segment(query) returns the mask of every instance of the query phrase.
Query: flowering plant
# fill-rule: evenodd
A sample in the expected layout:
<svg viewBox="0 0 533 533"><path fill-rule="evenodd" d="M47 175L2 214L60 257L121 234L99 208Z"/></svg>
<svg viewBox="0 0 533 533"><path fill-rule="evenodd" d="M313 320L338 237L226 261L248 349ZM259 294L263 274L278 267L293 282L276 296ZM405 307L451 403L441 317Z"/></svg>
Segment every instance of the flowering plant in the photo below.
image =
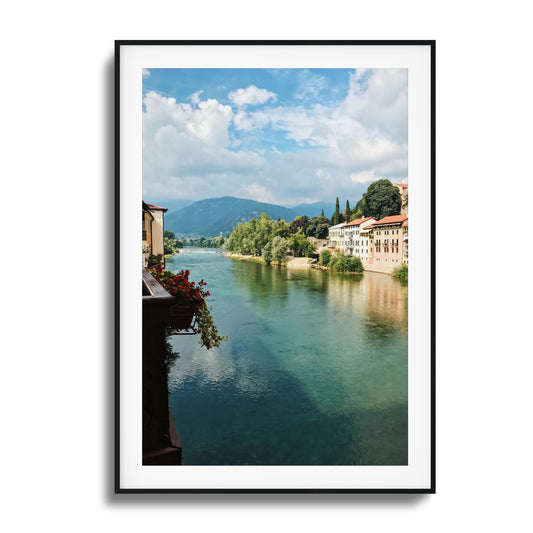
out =
<svg viewBox="0 0 533 533"><path fill-rule="evenodd" d="M210 295L209 291L205 290L206 283L203 279L197 283L189 280L190 270L183 270L178 273L164 270L162 265L158 265L150 271L154 277L165 289L170 295L174 297L177 305L189 306L197 309L197 323L198 331L201 335L199 343L207 349L218 346L222 340L227 339L227 336L220 336L211 314L211 309L207 304L207 299Z"/></svg>
<svg viewBox="0 0 533 533"><path fill-rule="evenodd" d="M210 296L210 292L204 289L206 283L203 279L197 284L193 281L189 281L190 270L183 270L178 273L174 273L170 271L165 271L162 265L158 265L152 271L153 277L163 286L167 292L175 298L177 305L181 305L197 307L203 307L206 303L206 298Z"/></svg>

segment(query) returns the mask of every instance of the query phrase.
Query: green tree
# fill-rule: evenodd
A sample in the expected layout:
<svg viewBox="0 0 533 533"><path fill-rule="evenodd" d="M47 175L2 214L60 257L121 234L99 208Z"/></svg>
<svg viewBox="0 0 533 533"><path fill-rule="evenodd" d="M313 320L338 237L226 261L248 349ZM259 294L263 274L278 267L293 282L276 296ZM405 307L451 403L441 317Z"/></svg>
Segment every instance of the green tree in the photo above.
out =
<svg viewBox="0 0 533 533"><path fill-rule="evenodd" d="M330 251L329 250L325 250L320 253L319 264L323 266L328 266L330 262L332 255Z"/></svg>
<svg viewBox="0 0 533 533"><path fill-rule="evenodd" d="M331 222L333 226L334 226L340 223L341 221L340 208L339 199L337 196L336 201L336 205L335 210L331 218Z"/></svg>
<svg viewBox="0 0 533 533"><path fill-rule="evenodd" d="M279 236L275 236L272 242L272 260L280 262L284 261L288 253L290 245L289 240Z"/></svg>
<svg viewBox="0 0 533 533"><path fill-rule="evenodd" d="M387 216L396 215L400 214L401 210L401 195L398 189L389 180L381 179L370 184L364 197L364 202L365 206L363 210L364 216L370 216L379 220Z"/></svg>
<svg viewBox="0 0 533 533"><path fill-rule="evenodd" d="M167 255L172 255L178 253L178 249L175 238L173 239L166 237L164 239L164 254Z"/></svg>
<svg viewBox="0 0 533 533"><path fill-rule="evenodd" d="M342 252L340 252L330 258L329 264L329 268L335 271L344 272L363 272L364 269L360 258L346 255Z"/></svg>
<svg viewBox="0 0 533 533"><path fill-rule="evenodd" d="M175 239L176 239L175 234L173 232L165 230L163 234L164 238Z"/></svg>
<svg viewBox="0 0 533 533"><path fill-rule="evenodd" d="M362 197L357 203L355 207L355 213L360 213L362 217L367 215L365 213L366 209L366 202L365 198L366 196L366 192L365 192Z"/></svg>
<svg viewBox="0 0 533 533"><path fill-rule="evenodd" d="M408 265L404 263L393 271L392 276L398 279L403 282L408 282Z"/></svg>
<svg viewBox="0 0 533 533"><path fill-rule="evenodd" d="M289 224L284 220L278 220L275 225L274 228L273 236L279 236L285 238L289 238L291 233Z"/></svg>
<svg viewBox="0 0 533 533"><path fill-rule="evenodd" d="M352 213L351 212L349 201L347 199L346 203L345 216L345 221L349 221Z"/></svg>
<svg viewBox="0 0 533 533"><path fill-rule="evenodd" d="M308 218L307 216L298 216L291 222L290 227L291 233L295 234L301 230L305 234L307 234Z"/></svg>
<svg viewBox="0 0 533 533"><path fill-rule="evenodd" d="M326 239L328 236L328 229L330 225L329 219L325 216L322 215L317 217L312 217L309 222L307 233L309 237L314 237L318 239Z"/></svg>
<svg viewBox="0 0 533 533"><path fill-rule="evenodd" d="M291 248L295 257L306 257L315 252L315 248L314 246L305 235L301 229L298 233L292 236L290 243Z"/></svg>
<svg viewBox="0 0 533 533"><path fill-rule="evenodd" d="M354 208L354 209L351 216L350 217L350 221L358 219L363 217L363 213L361 210L361 209Z"/></svg>
<svg viewBox="0 0 533 533"><path fill-rule="evenodd" d="M273 259L272 250L272 242L269 242L263 247L262 252L262 257L266 264L269 265Z"/></svg>

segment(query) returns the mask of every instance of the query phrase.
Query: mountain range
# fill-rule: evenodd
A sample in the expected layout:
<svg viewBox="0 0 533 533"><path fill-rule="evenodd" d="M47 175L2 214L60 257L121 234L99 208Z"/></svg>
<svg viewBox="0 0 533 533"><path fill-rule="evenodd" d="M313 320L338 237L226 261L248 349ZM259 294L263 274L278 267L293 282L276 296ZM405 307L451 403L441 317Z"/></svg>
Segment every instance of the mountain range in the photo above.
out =
<svg viewBox="0 0 533 533"><path fill-rule="evenodd" d="M290 208L272 204L258 202L251 200L226 196L226 197L207 199L196 202L191 205L165 215L165 229L173 232L178 236L202 236L206 237L230 234L235 226L240 222L245 222L264 213L274 220L283 219L290 222L299 214Z"/></svg>

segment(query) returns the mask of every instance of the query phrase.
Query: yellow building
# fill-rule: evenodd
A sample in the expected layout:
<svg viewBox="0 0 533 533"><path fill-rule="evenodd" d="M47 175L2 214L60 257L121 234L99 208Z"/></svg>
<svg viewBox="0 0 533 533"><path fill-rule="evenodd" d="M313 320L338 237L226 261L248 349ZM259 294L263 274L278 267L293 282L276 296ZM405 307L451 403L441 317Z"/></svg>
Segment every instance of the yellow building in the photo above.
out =
<svg viewBox="0 0 533 533"><path fill-rule="evenodd" d="M164 214L167 210L167 208L149 204L142 201L142 242L143 264L145 267L154 262L154 257L160 256L159 262L164 262Z"/></svg>

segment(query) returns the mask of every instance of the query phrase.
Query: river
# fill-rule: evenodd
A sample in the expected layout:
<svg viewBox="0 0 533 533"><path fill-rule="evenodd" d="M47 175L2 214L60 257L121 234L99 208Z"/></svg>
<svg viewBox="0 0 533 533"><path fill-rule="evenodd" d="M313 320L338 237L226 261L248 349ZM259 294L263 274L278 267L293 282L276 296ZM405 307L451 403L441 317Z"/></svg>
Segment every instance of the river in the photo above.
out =
<svg viewBox="0 0 533 533"><path fill-rule="evenodd" d="M346 275L311 269L291 269L232 259L212 250L196 249L167 259L167 270L190 269L190 280L205 279L212 298L213 315L220 334L229 336L219 347L208 351L198 344L199 336L173 336L171 340L174 350L180 353L169 374L169 404L182 442L185 465L407 465L407 286L385 274Z"/></svg>

